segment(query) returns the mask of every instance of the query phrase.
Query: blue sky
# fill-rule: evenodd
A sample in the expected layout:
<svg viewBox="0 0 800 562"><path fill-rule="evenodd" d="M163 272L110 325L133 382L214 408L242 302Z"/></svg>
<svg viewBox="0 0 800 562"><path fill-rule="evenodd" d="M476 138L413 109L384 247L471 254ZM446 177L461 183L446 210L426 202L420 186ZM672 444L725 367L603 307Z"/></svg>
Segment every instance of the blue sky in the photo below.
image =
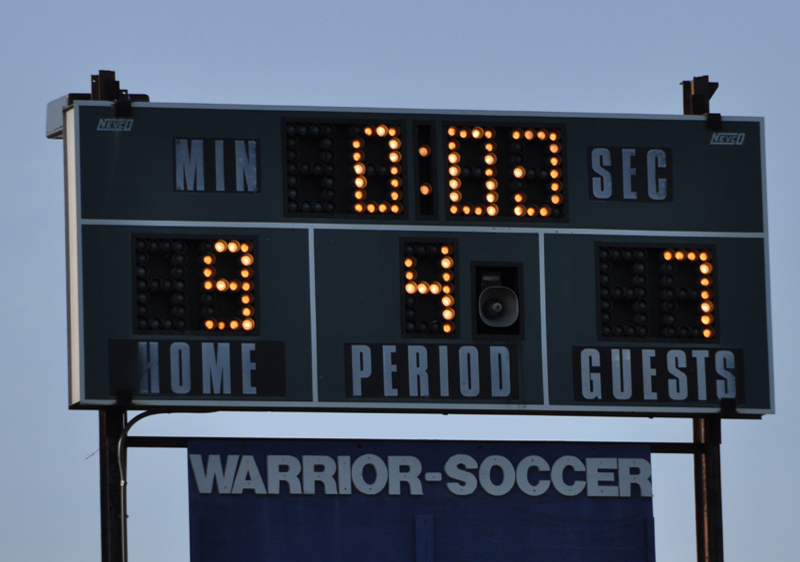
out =
<svg viewBox="0 0 800 562"><path fill-rule="evenodd" d="M710 105L722 115L765 116L776 414L759 421L723 421L722 458L726 560L790 560L800 551L795 515L800 496L797 479L800 384L795 376L799 310L797 292L800 193L796 177L800 109L797 103L800 7L771 1L689 2L580 1L546 2L269 2L107 2L79 0L71 3L36 1L5 6L0 25L2 103L0 107L0 237L4 266L0 281L0 436L0 558L7 560L100 560L97 414L67 410L66 321L62 142L45 139L45 104L69 92L89 92L91 75L102 69L115 70L123 87L159 102L610 113L681 114L681 81L705 74L721 85ZM689 420L515 417L271 414L159 415L138 424L135 434L227 436L526 439L687 440L692 436ZM131 560L188 560L189 541L185 452L135 449L130 454L129 524ZM661 456L653 462L658 559L687 560L695 556L691 458Z"/></svg>

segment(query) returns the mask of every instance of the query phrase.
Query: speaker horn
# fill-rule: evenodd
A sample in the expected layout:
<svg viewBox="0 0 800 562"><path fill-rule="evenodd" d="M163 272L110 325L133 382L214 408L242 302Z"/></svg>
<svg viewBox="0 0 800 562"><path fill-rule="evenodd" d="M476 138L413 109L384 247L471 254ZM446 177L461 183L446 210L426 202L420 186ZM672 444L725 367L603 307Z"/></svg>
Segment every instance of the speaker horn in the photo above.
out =
<svg viewBox="0 0 800 562"><path fill-rule="evenodd" d="M513 325L519 316L519 305L518 298L515 292L508 287L500 286L488 287L482 291L479 297L478 306L480 319L489 327L498 328L504 328Z"/></svg>

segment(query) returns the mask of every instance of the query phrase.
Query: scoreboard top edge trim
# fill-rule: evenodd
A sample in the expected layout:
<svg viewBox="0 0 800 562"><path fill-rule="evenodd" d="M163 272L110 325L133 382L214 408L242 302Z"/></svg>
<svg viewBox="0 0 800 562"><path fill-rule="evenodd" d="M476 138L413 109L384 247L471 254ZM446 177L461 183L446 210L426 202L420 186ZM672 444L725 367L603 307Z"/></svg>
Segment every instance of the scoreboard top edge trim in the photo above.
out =
<svg viewBox="0 0 800 562"><path fill-rule="evenodd" d="M544 118L573 118L651 120L676 121L705 121L706 117L701 115L635 114L597 113L542 112L520 111L467 110L395 108L363 107L287 106L216 104L169 103L134 102L131 107L138 108L207 110L254 111L272 111L297 112L310 111L348 114L357 113L427 114L432 116L477 117L494 116L503 117ZM764 123L764 117L746 116L722 116L722 122L753 122ZM76 100L72 107L88 106L113 107L115 102Z"/></svg>

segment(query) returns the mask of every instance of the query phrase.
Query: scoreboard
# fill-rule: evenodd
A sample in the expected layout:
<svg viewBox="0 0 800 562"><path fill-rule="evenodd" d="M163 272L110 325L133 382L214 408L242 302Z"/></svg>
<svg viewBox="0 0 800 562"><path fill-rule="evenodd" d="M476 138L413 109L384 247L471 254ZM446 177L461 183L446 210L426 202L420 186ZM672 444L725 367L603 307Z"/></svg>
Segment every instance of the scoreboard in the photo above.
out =
<svg viewBox="0 0 800 562"><path fill-rule="evenodd" d="M763 119L724 118L721 131L708 131L703 117L225 106L134 103L130 117L117 118L111 102L77 101L64 110L71 407L100 408L118 403L137 408L189 409L689 415L718 412L751 416L773 412Z"/></svg>

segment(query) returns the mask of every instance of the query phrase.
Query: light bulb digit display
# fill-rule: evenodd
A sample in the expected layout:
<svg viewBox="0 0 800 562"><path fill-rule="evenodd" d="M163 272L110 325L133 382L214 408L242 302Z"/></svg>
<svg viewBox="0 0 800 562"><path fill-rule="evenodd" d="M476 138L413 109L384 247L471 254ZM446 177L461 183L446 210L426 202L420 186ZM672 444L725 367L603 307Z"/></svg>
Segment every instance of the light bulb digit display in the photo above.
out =
<svg viewBox="0 0 800 562"><path fill-rule="evenodd" d="M450 191L448 217L457 221L464 218L477 219L498 217L522 221L558 221L566 219L563 140L561 127L549 125L520 127L454 124L444 126L446 149L443 162Z"/></svg>
<svg viewBox="0 0 800 562"><path fill-rule="evenodd" d="M134 306L133 315L136 333L145 334L172 333L201 333L210 331L231 333L256 331L258 325L256 311L257 300L256 296L257 254L253 240L232 239L160 238L138 236L133 239L134 273Z"/></svg>
<svg viewBox="0 0 800 562"><path fill-rule="evenodd" d="M718 334L718 305L714 299L715 287L713 258L714 248L647 246L611 246L599 245L596 250L598 293L598 324L600 337L604 339L629 339L665 340L716 341Z"/></svg>
<svg viewBox="0 0 800 562"><path fill-rule="evenodd" d="M440 337L455 336L457 331L457 310L456 269L458 265L458 258L456 254L456 244L454 240L425 240L407 239L401 241L401 294L403 314L401 332L406 337Z"/></svg>
<svg viewBox="0 0 800 562"><path fill-rule="evenodd" d="M405 150L402 127L398 124L387 122L359 123L322 123L284 122L283 127L284 150L285 208L287 216L306 219L340 217L402 218L406 215L403 203L405 186L404 159Z"/></svg>

